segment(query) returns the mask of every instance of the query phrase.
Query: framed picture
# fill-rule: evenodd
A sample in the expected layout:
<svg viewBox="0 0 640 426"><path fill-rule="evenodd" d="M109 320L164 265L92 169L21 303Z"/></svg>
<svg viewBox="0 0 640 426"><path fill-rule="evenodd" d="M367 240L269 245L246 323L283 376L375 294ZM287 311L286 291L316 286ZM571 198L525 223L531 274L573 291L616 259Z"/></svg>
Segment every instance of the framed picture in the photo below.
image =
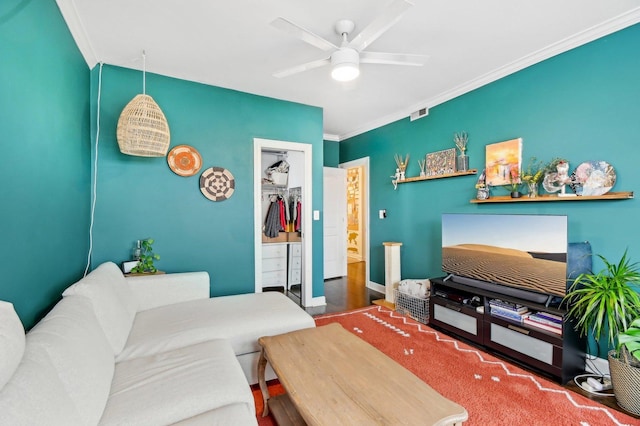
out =
<svg viewBox="0 0 640 426"><path fill-rule="evenodd" d="M444 150L426 154L426 172L427 176L433 176L454 173L456 170L455 163L456 165L456 149L454 148Z"/></svg>
<svg viewBox="0 0 640 426"><path fill-rule="evenodd" d="M486 146L486 165L485 163L486 183L489 186L497 186L506 185L511 183L511 175L519 176L521 168L522 158L522 138L518 138L502 142L491 144Z"/></svg>

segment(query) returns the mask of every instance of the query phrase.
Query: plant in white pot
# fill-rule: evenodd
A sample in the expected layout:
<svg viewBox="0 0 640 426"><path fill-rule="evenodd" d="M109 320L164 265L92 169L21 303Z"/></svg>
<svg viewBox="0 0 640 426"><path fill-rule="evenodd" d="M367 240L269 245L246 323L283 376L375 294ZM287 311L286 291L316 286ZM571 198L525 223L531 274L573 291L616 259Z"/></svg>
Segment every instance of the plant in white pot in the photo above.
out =
<svg viewBox="0 0 640 426"><path fill-rule="evenodd" d="M568 316L576 320L575 328L582 335L586 336L591 332L596 341L600 342L600 337L606 332L608 348L618 348L609 352L609 360L612 377L613 389L619 404L624 408L636 414L640 413L629 408L624 398L630 392L637 398L640 393L640 380L630 382L635 388L630 391L626 389L623 383L617 382L612 366L612 355L617 362L619 358L619 349L627 348L627 343L620 343L620 337L624 336L640 316L640 296L635 288L640 284L640 268L638 263L633 263L629 260L626 250L618 263L612 263L602 256L598 255L606 267L598 273L584 273L579 275L571 286L563 301L569 305ZM633 336L635 332L632 328L631 335ZM635 347L631 341L631 348ZM628 338L623 337L623 342ZM640 410L640 405L635 409Z"/></svg>
<svg viewBox="0 0 640 426"><path fill-rule="evenodd" d="M640 415L640 317L637 317L630 325L627 329L618 334L618 344L616 349L609 352L608 357L614 393L619 405L636 415Z"/></svg>

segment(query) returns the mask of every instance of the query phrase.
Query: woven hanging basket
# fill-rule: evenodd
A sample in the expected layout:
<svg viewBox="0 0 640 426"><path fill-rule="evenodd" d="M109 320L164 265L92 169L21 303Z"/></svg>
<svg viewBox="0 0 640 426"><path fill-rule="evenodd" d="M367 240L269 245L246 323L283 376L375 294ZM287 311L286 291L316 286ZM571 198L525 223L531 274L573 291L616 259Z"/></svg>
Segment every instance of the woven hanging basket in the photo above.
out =
<svg viewBox="0 0 640 426"><path fill-rule="evenodd" d="M121 153L131 155L149 157L159 157L166 156L170 143L170 133L168 124L162 111L153 98L145 94L137 94L124 108L119 118L117 126L117 139Z"/></svg>

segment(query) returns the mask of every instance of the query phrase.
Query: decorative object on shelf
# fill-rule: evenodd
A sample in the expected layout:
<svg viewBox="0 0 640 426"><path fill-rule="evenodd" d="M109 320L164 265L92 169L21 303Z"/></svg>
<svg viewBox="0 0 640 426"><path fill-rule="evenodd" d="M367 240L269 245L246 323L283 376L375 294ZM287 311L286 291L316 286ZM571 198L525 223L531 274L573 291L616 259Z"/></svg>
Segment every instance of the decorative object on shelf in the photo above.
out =
<svg viewBox="0 0 640 426"><path fill-rule="evenodd" d="M149 238L142 240L138 240L136 243L136 249L134 249L134 257L139 255L138 265L131 269L130 273L138 273L153 274L157 272L157 269L154 264L154 260L160 260L160 255L153 253L153 249L152 247L155 239Z"/></svg>
<svg viewBox="0 0 640 426"><path fill-rule="evenodd" d="M400 173L400 169L398 168L396 168L395 174L392 176L391 177L393 186L395 191L397 189L397 185L400 180L401 175Z"/></svg>
<svg viewBox="0 0 640 426"><path fill-rule="evenodd" d="M536 198L538 195L538 190L539 184L544 177L544 166L542 162L537 160L536 157L531 157L528 164L526 168L521 171L521 180L527 185L528 189L528 198Z"/></svg>
<svg viewBox="0 0 640 426"><path fill-rule="evenodd" d="M408 164L409 160L409 154L407 154L405 159L403 160L402 156L395 154L394 158L398 168L399 174L400 172L399 179L396 180L404 180L405 178L406 168Z"/></svg>
<svg viewBox="0 0 640 426"><path fill-rule="evenodd" d="M547 192L552 193L559 192L558 197L567 197L574 196L577 194L566 193L566 185L570 185L572 183L572 179L568 172L569 170L569 162L563 159L554 159L547 167L545 176L543 182L543 187Z"/></svg>
<svg viewBox="0 0 640 426"><path fill-rule="evenodd" d="M628 351L635 352L635 358L639 355L637 351L640 347L637 337L629 339L627 333L634 334L633 327L640 326L640 296L633 287L640 285L640 268L637 262L631 263L626 250L617 264L609 262L605 257L598 255L606 267L598 273L584 273L577 277L563 300L569 307L568 316L576 320L575 328L582 335L588 336L591 332L595 340L599 344L601 334L606 333L608 347L616 347L609 354L609 362L612 378L613 390L619 404L624 408L640 416L640 381L628 379L617 375L620 366L616 361L636 369L636 379L640 374L639 361L630 357Z"/></svg>
<svg viewBox="0 0 640 426"><path fill-rule="evenodd" d="M521 170L522 156L522 138L518 138L502 142L491 144L486 146L486 183L490 186L500 186L511 184L512 168L517 171Z"/></svg>
<svg viewBox="0 0 640 426"><path fill-rule="evenodd" d="M490 198L490 188L486 184L486 170L483 170L477 181L475 187L477 191L476 198L480 200L485 200Z"/></svg>
<svg viewBox="0 0 640 426"><path fill-rule="evenodd" d="M520 193L520 189L522 185L522 181L520 177L520 173L518 169L512 166L509 173L509 184L503 185L509 190L511 198L520 198L522 194Z"/></svg>
<svg viewBox="0 0 640 426"><path fill-rule="evenodd" d="M171 150L167 156L167 162L170 169L176 174L183 177L187 177L192 176L199 172L202 166L202 158L199 152L195 148L188 145L179 145L171 149Z"/></svg>
<svg viewBox="0 0 640 426"><path fill-rule="evenodd" d="M616 181L616 174L614 169L611 165L604 161L588 161L580 164L571 175L569 184L574 192L580 196L594 196L603 195L611 190Z"/></svg>
<svg viewBox="0 0 640 426"><path fill-rule="evenodd" d="M288 181L288 174L290 166L286 160L287 154L278 154L278 161L277 161L266 169L265 172L268 178L267 178L273 185L286 186Z"/></svg>
<svg viewBox="0 0 640 426"><path fill-rule="evenodd" d="M457 148L459 149L460 153L457 159L457 164L456 171L467 171L469 167L469 158L466 154L466 147L468 140L468 132L460 132L458 133L454 133L454 141Z"/></svg>
<svg viewBox="0 0 640 426"><path fill-rule="evenodd" d="M212 201L222 201L228 199L233 195L235 188L235 180L231 172L224 168L220 167L212 167L205 170L200 177L200 190L205 197Z"/></svg>
<svg viewBox="0 0 640 426"><path fill-rule="evenodd" d="M426 175L426 158L424 159L418 159L418 163L420 168L420 177L425 177Z"/></svg>
<svg viewBox="0 0 640 426"><path fill-rule="evenodd" d="M146 157L162 157L166 155L170 144L170 133L168 123L162 111L152 97L146 94L146 59L144 51L143 54L143 93L135 96L124 108L118 120L116 134L120 150L124 154Z"/></svg>
<svg viewBox="0 0 640 426"><path fill-rule="evenodd" d="M426 168L427 176L433 176L456 173L456 149L454 148L444 150L426 154Z"/></svg>

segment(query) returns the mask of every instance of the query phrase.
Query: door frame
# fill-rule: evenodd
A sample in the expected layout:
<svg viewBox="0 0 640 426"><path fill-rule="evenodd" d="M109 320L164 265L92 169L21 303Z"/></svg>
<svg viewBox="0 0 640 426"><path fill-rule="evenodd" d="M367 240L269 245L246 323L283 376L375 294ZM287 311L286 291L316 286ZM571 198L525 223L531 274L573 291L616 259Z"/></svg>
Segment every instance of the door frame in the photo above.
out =
<svg viewBox="0 0 640 426"><path fill-rule="evenodd" d="M365 281L367 288L377 291L379 291L379 285L375 283L370 282L370 224L371 220L370 213L370 157L365 157L339 164L340 168L348 169L348 168L361 166L364 168L365 176L365 181L363 187L365 201L363 204L364 211L362 216L364 221L365 233L364 256L366 264L365 271Z"/></svg>
<svg viewBox="0 0 640 426"><path fill-rule="evenodd" d="M254 245L255 267L255 293L262 293L262 232L263 224L261 200L262 196L262 160L261 156L263 150L293 151L303 152L304 158L304 181L302 187L302 203L304 207L302 211L302 269L303 283L301 287L301 306L313 306L313 277L312 270L313 266L312 239L312 148L311 144L254 138Z"/></svg>

